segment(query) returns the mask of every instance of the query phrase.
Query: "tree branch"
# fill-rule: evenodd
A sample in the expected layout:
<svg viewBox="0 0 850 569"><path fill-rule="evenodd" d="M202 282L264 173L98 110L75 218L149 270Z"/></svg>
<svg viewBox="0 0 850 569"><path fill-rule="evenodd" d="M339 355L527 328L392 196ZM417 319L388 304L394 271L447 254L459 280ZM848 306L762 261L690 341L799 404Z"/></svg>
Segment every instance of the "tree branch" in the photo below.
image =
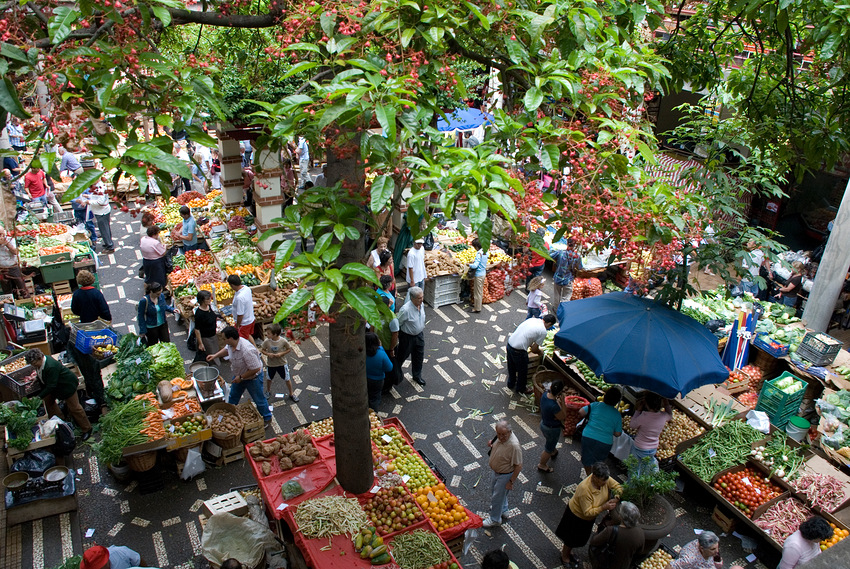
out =
<svg viewBox="0 0 850 569"><path fill-rule="evenodd" d="M283 12L278 10L259 15L225 15L215 12L198 12L181 9L167 8L172 18L172 24L201 24L220 27L247 28L251 29L272 27L278 24Z"/></svg>
<svg viewBox="0 0 850 569"><path fill-rule="evenodd" d="M37 7L33 4L34 3L30 1L25 4L41 22L45 25L47 25L49 21L48 17Z"/></svg>
<svg viewBox="0 0 850 569"><path fill-rule="evenodd" d="M506 65L497 62L492 59L471 51L463 46L453 37L446 38L450 48L467 58L487 66L493 67L501 71L507 76L514 78L517 82L525 88L530 88L524 77L517 73Z"/></svg>

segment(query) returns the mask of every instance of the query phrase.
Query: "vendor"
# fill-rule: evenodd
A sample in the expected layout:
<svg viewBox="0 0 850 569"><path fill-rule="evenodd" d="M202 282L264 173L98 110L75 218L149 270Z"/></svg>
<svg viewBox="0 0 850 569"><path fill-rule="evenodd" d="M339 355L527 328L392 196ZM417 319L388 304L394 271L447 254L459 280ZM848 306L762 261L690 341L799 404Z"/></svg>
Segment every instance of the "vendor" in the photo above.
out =
<svg viewBox="0 0 850 569"><path fill-rule="evenodd" d="M820 542L832 538L834 530L827 521L821 517L815 516L801 523L798 529L785 540L783 547L781 560L777 569L792 569L804 565L821 553Z"/></svg>
<svg viewBox="0 0 850 569"><path fill-rule="evenodd" d="M124 546L112 546L106 547L98 545L94 545L85 551L82 559L80 563L80 569L129 569L135 567L145 567L146 563L136 551Z"/></svg>
<svg viewBox="0 0 850 569"><path fill-rule="evenodd" d="M198 239L197 224L191 213L190 207L184 205L180 207L180 214L183 220L181 232L178 238L182 243L182 252L199 249L201 246Z"/></svg>
<svg viewBox="0 0 850 569"><path fill-rule="evenodd" d="M43 400L46 410L50 416L64 417L57 403L57 398L64 401L66 406L78 428L82 431L82 441L88 440L92 432L92 426L79 400L77 390L79 383L77 376L53 357L46 357L39 349L31 349L25 352L25 361L35 369L45 388L38 394Z"/></svg>
<svg viewBox="0 0 850 569"><path fill-rule="evenodd" d="M108 305L102 292L94 287L95 277L89 270L80 270L76 279L79 288L73 294L71 304L71 309L74 314L80 317L80 323L89 323L99 319L111 322L112 316Z"/></svg>
<svg viewBox="0 0 850 569"><path fill-rule="evenodd" d="M29 296L18 261L18 250L14 238L8 236L4 227L0 226L0 279L6 282L10 282L15 293L20 297L27 297ZM6 290L5 284L3 289Z"/></svg>
<svg viewBox="0 0 850 569"><path fill-rule="evenodd" d="M796 261L791 264L792 268L792 273L784 286L779 287L779 292L775 298L776 302L779 302L788 307L795 307L797 303L799 293L802 288L802 275L804 268L803 262ZM771 276L775 278L775 273Z"/></svg>
<svg viewBox="0 0 850 569"><path fill-rule="evenodd" d="M680 550L678 558L670 562L665 569L723 569L723 564L722 559L719 553L719 538L714 532L708 531L703 531L697 539L688 543ZM737 565L733 565L729 569L743 569Z"/></svg>
<svg viewBox="0 0 850 569"><path fill-rule="evenodd" d="M208 354L206 359L209 363L217 358L228 357L233 375L228 401L231 405L237 405L246 389L257 407L264 420L264 426L267 427L271 424L272 418L267 399L263 391L263 363L258 349L250 342L240 335L238 330L232 326L228 326L223 331L226 346L214 354Z"/></svg>
<svg viewBox="0 0 850 569"><path fill-rule="evenodd" d="M478 238L474 238L471 244L474 249L476 249L476 253L474 261L468 266L474 277L473 296L473 313L480 313L482 309L483 301L484 282L486 278L486 273L488 261L488 254L481 248L481 244Z"/></svg>

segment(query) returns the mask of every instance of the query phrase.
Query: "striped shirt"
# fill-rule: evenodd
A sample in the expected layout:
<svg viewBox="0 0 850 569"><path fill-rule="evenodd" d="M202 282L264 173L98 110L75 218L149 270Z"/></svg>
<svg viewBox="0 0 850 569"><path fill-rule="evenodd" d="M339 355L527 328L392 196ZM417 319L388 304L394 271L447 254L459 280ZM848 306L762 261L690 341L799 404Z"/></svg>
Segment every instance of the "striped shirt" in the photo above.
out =
<svg viewBox="0 0 850 569"><path fill-rule="evenodd" d="M262 369L263 363L259 352L255 346L250 342L240 337L235 349L228 345L227 348L229 356L232 373L236 376L244 376L248 371L256 369Z"/></svg>

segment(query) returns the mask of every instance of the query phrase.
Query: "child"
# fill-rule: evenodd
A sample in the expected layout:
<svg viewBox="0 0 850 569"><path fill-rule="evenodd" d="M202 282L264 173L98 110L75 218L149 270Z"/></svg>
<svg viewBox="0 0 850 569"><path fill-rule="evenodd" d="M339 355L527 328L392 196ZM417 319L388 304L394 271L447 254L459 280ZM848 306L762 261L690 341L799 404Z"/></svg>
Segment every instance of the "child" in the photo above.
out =
<svg viewBox="0 0 850 569"><path fill-rule="evenodd" d="M218 149L212 149L211 170L211 190L222 189L221 178L221 165L219 153Z"/></svg>
<svg viewBox="0 0 850 569"><path fill-rule="evenodd" d="M540 317L544 306L544 304L541 299L542 295L542 289L544 284L544 280L542 276L537 276L532 279L529 284L529 293L527 299L527 319L534 317Z"/></svg>
<svg viewBox="0 0 850 569"><path fill-rule="evenodd" d="M260 352L267 357L267 364L268 368L267 379L265 383L265 389L267 397L270 396L272 378L278 373L286 382L290 399L294 402L298 402L299 398L294 395L292 384L286 359L286 355L291 351L291 347L289 343L285 338L281 337L282 329L279 324L275 323L267 328L268 335L260 347Z"/></svg>

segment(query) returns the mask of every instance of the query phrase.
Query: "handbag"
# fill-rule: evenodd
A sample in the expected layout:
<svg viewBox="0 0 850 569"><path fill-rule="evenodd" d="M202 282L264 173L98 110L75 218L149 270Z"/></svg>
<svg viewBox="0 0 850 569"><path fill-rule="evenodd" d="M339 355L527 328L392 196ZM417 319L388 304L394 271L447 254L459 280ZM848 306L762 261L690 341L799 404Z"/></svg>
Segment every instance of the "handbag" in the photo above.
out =
<svg viewBox="0 0 850 569"><path fill-rule="evenodd" d="M169 255L164 256L164 269L166 274L169 274L173 272L174 268L173 258Z"/></svg>
<svg viewBox="0 0 850 569"><path fill-rule="evenodd" d="M588 547L588 552L592 567L599 568L610 567L614 558L616 543L618 536L619 526L615 525L611 527L611 534L607 542L603 545L592 545Z"/></svg>
<svg viewBox="0 0 850 569"><path fill-rule="evenodd" d="M589 422L591 411L591 407L588 403L588 411L586 415L576 426L575 432L573 436L573 440L576 441L582 438L583 431Z"/></svg>

